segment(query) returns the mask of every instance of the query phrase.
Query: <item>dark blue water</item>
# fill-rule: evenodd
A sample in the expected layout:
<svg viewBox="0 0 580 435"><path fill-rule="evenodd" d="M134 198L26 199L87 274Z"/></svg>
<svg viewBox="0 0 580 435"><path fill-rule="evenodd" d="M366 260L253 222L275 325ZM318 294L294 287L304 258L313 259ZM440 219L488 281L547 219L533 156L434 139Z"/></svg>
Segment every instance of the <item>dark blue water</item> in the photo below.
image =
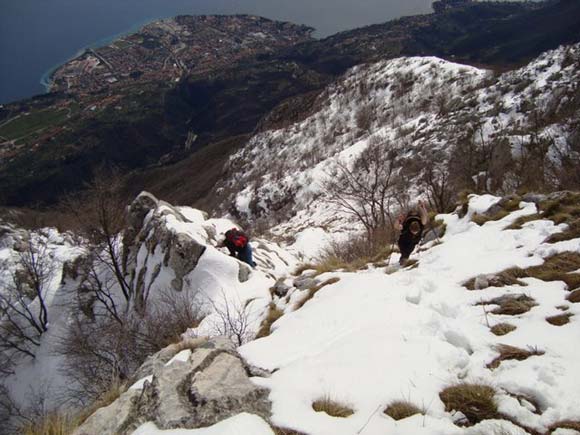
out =
<svg viewBox="0 0 580 435"><path fill-rule="evenodd" d="M71 58L85 47L106 43L114 37L138 28L149 21L181 14L228 14L247 13L311 26L317 29L315 36L323 37L340 31L390 20L397 17L431 12L431 0L0 0L0 103L10 102L44 92L41 80L50 70Z"/></svg>

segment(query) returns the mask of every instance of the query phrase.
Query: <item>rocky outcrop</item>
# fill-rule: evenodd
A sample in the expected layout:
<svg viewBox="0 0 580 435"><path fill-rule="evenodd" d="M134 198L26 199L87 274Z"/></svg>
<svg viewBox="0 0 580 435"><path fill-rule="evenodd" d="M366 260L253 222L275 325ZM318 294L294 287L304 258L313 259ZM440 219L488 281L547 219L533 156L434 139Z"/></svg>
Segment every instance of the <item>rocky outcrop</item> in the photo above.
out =
<svg viewBox="0 0 580 435"><path fill-rule="evenodd" d="M171 288L176 291L183 290L183 278L194 269L206 247L186 234L176 232L167 227L166 221L169 216L181 223L189 222L176 208L167 203L158 200L150 193L142 192L128 208L129 224L124 236L125 255L124 260L125 268L131 276L131 284L137 295L144 295L148 293L163 268L170 268L175 277L171 280ZM140 253L142 257L137 265L135 262Z"/></svg>
<svg viewBox="0 0 580 435"><path fill-rule="evenodd" d="M269 392L254 385L249 379L249 369L235 350L234 344L226 338L219 337L208 340L200 339L171 346L150 357L137 372L140 375L149 376L147 380L138 382L131 387L109 406L100 409L92 415L75 431L74 435L98 435L129 434L144 422L154 422L159 429L196 428L209 426L243 412L255 414L267 419L270 415L271 404L267 398ZM182 349L172 360L167 360L171 354L188 345L194 349Z"/></svg>

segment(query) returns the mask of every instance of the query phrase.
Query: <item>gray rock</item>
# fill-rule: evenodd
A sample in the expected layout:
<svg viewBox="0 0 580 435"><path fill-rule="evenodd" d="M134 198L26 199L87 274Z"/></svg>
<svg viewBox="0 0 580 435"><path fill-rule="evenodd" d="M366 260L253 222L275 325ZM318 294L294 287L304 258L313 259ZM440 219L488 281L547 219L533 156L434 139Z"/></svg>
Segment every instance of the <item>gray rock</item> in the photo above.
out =
<svg viewBox="0 0 580 435"><path fill-rule="evenodd" d="M128 390L109 406L98 410L83 423L74 434L79 435L124 435L129 434L142 424L149 421L153 422L161 429L185 428L189 429L209 426L243 412L253 413L267 419L270 415L271 405L268 399L268 391L255 386L249 379L248 370L242 360L236 352L234 343L222 336L210 340L202 339L193 339L188 347L183 343L169 346L151 357L145 362L133 377L133 381L153 374L152 382L145 382L143 388ZM190 347L194 349L187 361L175 361L167 365L168 360L181 349Z"/></svg>
<svg viewBox="0 0 580 435"><path fill-rule="evenodd" d="M314 287L318 284L318 280L308 277L309 276L303 277L302 276L293 281L293 285L300 290L303 290L308 289Z"/></svg>
<svg viewBox="0 0 580 435"><path fill-rule="evenodd" d="M166 363L170 361L174 356L182 350L187 349L195 350L205 345L209 340L205 337L199 337L201 338L188 339L179 343L171 344L148 358L141 366L131 377L129 384L133 384L139 380L148 376L157 374L164 368Z"/></svg>
<svg viewBox="0 0 580 435"><path fill-rule="evenodd" d="M252 268L248 265L246 263L240 262L239 263L238 279L240 283L242 283L248 281L250 277L252 272Z"/></svg>
<svg viewBox="0 0 580 435"><path fill-rule="evenodd" d="M131 425L136 416L135 413L136 402L141 395L141 390L132 389L124 393L114 402L110 405L99 409L94 413L78 428L73 433L73 435L114 435L122 433L126 433L126 427Z"/></svg>
<svg viewBox="0 0 580 435"><path fill-rule="evenodd" d="M423 244L436 240L443 236L443 235L445 231L445 227L443 226L439 226L434 228L429 227L425 233L424 233L422 241Z"/></svg>
<svg viewBox="0 0 580 435"><path fill-rule="evenodd" d="M125 232L123 242L125 247L123 262L127 275L131 277L131 284L138 300L141 295L147 294L164 267L171 269L175 276L171 283L171 288L176 291L182 291L184 284L184 279L196 266L205 249L205 245L199 243L186 234L176 232L167 227L165 222L167 216L172 216L179 222L189 222L174 206L158 200L152 195L146 192L142 192L129 207L129 227ZM136 264L137 254L144 245L147 250L147 257L140 264L148 265L154 269L148 270ZM162 261L153 264L149 263L149 256L155 256L158 247L164 254ZM154 212L145 223L145 217L153 210Z"/></svg>
<svg viewBox="0 0 580 435"><path fill-rule="evenodd" d="M274 286L272 288L273 293L277 296L281 298L286 296L291 287L286 284L285 283L283 279L282 280L278 280Z"/></svg>
<svg viewBox="0 0 580 435"><path fill-rule="evenodd" d="M270 404L267 398L269 392L251 383L239 358L226 353L221 353L205 371L194 374L189 394L189 398L195 409L197 424L201 427L211 425L242 412L247 412L259 415L267 419L270 415Z"/></svg>
<svg viewBox="0 0 580 435"><path fill-rule="evenodd" d="M197 264L200 258L203 254L206 248L205 246L200 244L185 234L179 232L173 239L173 243L170 245L168 266L175 272L175 278L171 283L173 288L178 291L181 291L183 287L183 278L193 270Z"/></svg>
<svg viewBox="0 0 580 435"><path fill-rule="evenodd" d="M137 233L142 228L144 219L149 212L157 208L159 202L155 196L147 192L143 191L137 197L128 208L128 220L129 226L133 228Z"/></svg>

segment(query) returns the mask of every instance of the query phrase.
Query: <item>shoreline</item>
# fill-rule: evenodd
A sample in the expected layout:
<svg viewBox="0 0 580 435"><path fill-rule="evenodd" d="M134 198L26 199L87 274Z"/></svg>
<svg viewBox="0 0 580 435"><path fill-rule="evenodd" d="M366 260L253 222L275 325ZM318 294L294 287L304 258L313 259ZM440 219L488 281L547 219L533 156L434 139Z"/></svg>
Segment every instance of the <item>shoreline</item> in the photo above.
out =
<svg viewBox="0 0 580 435"><path fill-rule="evenodd" d="M165 17L160 17L143 20L133 25L128 29L102 38L81 48L75 52L75 54L65 60L54 65L43 73L38 83L43 87L45 93L49 93L53 75L60 67L82 55L87 49L95 49L101 47L106 46L120 38L136 33L149 24L165 19L175 17L173 16L167 16Z"/></svg>

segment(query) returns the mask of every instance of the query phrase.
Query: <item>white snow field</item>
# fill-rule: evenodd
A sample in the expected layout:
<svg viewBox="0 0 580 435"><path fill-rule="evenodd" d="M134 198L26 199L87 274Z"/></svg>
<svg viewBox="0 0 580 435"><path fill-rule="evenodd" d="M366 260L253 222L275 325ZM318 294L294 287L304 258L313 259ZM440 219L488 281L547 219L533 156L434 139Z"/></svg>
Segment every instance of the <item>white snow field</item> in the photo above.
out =
<svg viewBox="0 0 580 435"><path fill-rule="evenodd" d="M338 282L324 287L299 309L286 308L286 314L273 324L272 335L245 344L239 350L249 363L273 372L270 378L254 378L255 383L271 389L274 425L314 435L391 434L461 434L526 433L507 421L486 421L470 428L457 427L453 422L462 416L447 412L438 394L445 388L463 382L486 384L495 389L499 412L530 428L543 432L556 421L580 419L580 347L575 345L580 337L580 305L567 302L568 291L563 281L546 282L531 278L523 279L527 286L490 287L483 290L468 290L461 284L477 275L494 273L516 266L523 268L542 264L544 258L565 251L580 252L580 239L552 244L543 243L548 236L565 228L547 220L531 221L518 231L505 229L519 217L536 213L535 204L521 202L519 210L498 221L490 221L481 226L470 221L471 214L485 210L500 199L487 195L472 197L468 213L462 220L456 215L440 215L447 225L447 231L440 244L412 255L418 262L417 268L386 274L384 268L369 269L355 273L326 273L318 279L340 278ZM538 305L518 316L492 315L493 305L482 306L476 304L499 296L522 294L532 297ZM494 370L485 367L499 354L494 348L498 343L546 352L522 361L504 361ZM382 413L388 404L400 400L410 401L425 412L397 421ZM313 410L313 401L328 398L349 406L355 413L346 419ZM545 318L562 312L557 307L566 307L566 313L574 315L565 326L550 325ZM506 321L518 328L501 338L490 332L490 326ZM539 413L532 412L530 404L518 401L515 395L523 395L538 405ZM568 433L561 428L556 433Z"/></svg>

